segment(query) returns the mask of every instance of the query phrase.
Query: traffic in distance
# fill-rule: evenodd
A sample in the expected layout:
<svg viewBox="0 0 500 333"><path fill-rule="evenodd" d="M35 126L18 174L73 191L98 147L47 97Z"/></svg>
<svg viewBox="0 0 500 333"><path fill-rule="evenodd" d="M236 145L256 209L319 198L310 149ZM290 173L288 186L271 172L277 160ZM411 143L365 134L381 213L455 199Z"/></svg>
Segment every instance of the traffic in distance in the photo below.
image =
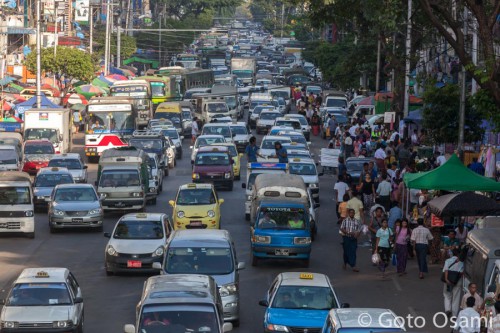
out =
<svg viewBox="0 0 500 333"><path fill-rule="evenodd" d="M301 59L300 50L269 34L253 22L238 22L237 29L228 24L226 33L204 33L191 44L196 47L176 56L171 65L130 80L117 81L111 86L109 96L95 96L89 100L76 131L74 123L76 111L66 108L28 109L21 129L0 131L0 259L3 263L0 332L124 332L128 333L247 332L331 333L336 332L400 332L410 330L398 317L407 313L429 316L442 308L427 299L417 299L424 288L441 293L441 285L424 287L412 280L402 288L398 280L378 281L377 270L371 264L371 250L360 248L361 275L342 270L341 230L332 198L341 151L323 139L332 118L348 123L353 117L346 94L326 89L318 69ZM481 277L500 283L498 261L495 274L485 269ZM309 100L311 114L304 112L302 101ZM212 49L203 47L208 41L216 43ZM357 166L348 173L361 176ZM424 332L439 331L426 325ZM374 161L366 155L358 161Z"/></svg>

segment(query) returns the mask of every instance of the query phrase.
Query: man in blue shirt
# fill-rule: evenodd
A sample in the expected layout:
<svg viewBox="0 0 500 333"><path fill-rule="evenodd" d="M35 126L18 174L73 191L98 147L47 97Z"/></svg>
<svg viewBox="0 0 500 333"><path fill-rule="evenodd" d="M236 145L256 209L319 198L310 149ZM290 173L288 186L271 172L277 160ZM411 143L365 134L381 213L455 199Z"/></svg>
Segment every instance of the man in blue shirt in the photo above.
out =
<svg viewBox="0 0 500 333"><path fill-rule="evenodd" d="M276 141L274 145L275 147L276 154L275 154L274 158L278 158L279 163L288 163L288 158L286 149L282 147L281 143L278 141Z"/></svg>
<svg viewBox="0 0 500 333"><path fill-rule="evenodd" d="M403 214L402 210L399 206L399 203L395 202L392 203L392 207L389 211L388 223L389 227L389 228L393 229L395 224L396 220L401 219L403 218Z"/></svg>
<svg viewBox="0 0 500 333"><path fill-rule="evenodd" d="M246 147L245 151L249 163L253 162L257 162L257 156L262 157L264 157L257 152L261 149L256 145L256 138L252 136L249 141L250 144Z"/></svg>

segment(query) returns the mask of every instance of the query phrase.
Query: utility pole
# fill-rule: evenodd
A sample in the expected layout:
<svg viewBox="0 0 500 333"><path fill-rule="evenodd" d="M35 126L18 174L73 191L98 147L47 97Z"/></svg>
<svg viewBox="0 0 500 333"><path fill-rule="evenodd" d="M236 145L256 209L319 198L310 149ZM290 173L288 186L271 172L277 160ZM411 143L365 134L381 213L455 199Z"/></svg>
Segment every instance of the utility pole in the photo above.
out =
<svg viewBox="0 0 500 333"><path fill-rule="evenodd" d="M474 19L472 39L472 51L471 49L472 62L476 65L477 65L478 51L478 40L477 29L478 29L477 25L477 21ZM473 95L477 92L477 88L478 86L476 80L472 79L471 95L472 94Z"/></svg>
<svg viewBox="0 0 500 333"><path fill-rule="evenodd" d="M106 9L106 21L105 42L105 49L104 70L104 76L108 75L109 71L110 46L110 28L112 13L111 15L110 4L110 0L107 0Z"/></svg>
<svg viewBox="0 0 500 333"><path fill-rule="evenodd" d="M378 38L377 51L377 69L376 74L375 91L376 93L379 92L380 84L380 76L381 58L381 37L379 34Z"/></svg>
<svg viewBox="0 0 500 333"><path fill-rule="evenodd" d="M462 64L461 79L461 94L460 98L459 119L459 127L458 150L460 159L463 161L464 132L466 95L466 79L467 73L465 68ZM468 27L468 10L465 6L463 17L463 27L464 43L467 43ZM467 49L467 46L464 47Z"/></svg>
<svg viewBox="0 0 500 333"><path fill-rule="evenodd" d="M93 29L94 31L93 22L93 9L94 9L92 5L90 3L89 18L90 37L89 48L89 53L92 54L93 54Z"/></svg>
<svg viewBox="0 0 500 333"><path fill-rule="evenodd" d="M121 32L122 30L121 25L120 23L117 27L117 67L119 68L121 64Z"/></svg>
<svg viewBox="0 0 500 333"><path fill-rule="evenodd" d="M283 43L283 38L284 22L284 15L285 7L284 0L283 0L282 5L281 22L281 34L280 41L282 45Z"/></svg>
<svg viewBox="0 0 500 333"><path fill-rule="evenodd" d="M36 79L36 106L39 110L41 107L41 27L40 8L40 4L41 0L36 0L36 62L37 66Z"/></svg>
<svg viewBox="0 0 500 333"><path fill-rule="evenodd" d="M58 19L56 15L55 18L55 24L54 43L54 63L56 60L57 53L58 39ZM53 84L54 89L56 85L56 74L54 71Z"/></svg>
<svg viewBox="0 0 500 333"><path fill-rule="evenodd" d="M160 69L162 62L162 33L161 24L162 26L163 13L161 12L159 16L159 54L158 52L159 58L159 63L158 65Z"/></svg>
<svg viewBox="0 0 500 333"><path fill-rule="evenodd" d="M412 0L408 0L407 36L406 37L406 53L405 76L405 80L404 103L404 117L407 117L409 112L410 88L409 86L410 82L410 74L411 64L410 60L411 50L412 19Z"/></svg>

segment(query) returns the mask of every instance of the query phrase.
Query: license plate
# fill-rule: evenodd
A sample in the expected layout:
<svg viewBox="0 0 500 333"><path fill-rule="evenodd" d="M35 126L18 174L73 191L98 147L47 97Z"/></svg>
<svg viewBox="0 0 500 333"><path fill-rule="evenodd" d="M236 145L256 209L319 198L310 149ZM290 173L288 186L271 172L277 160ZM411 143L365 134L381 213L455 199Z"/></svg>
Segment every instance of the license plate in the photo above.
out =
<svg viewBox="0 0 500 333"><path fill-rule="evenodd" d="M197 227L201 227L202 225L202 221L190 221L190 226Z"/></svg>
<svg viewBox="0 0 500 333"><path fill-rule="evenodd" d="M139 261L128 260L127 263L127 267L130 268L140 268L142 267L142 263L143 262Z"/></svg>
<svg viewBox="0 0 500 333"><path fill-rule="evenodd" d="M81 223L83 222L83 218L72 218L72 222L75 223Z"/></svg>
<svg viewBox="0 0 500 333"><path fill-rule="evenodd" d="M275 255L280 256L288 256L289 254L289 250L287 249L276 249L275 251Z"/></svg>

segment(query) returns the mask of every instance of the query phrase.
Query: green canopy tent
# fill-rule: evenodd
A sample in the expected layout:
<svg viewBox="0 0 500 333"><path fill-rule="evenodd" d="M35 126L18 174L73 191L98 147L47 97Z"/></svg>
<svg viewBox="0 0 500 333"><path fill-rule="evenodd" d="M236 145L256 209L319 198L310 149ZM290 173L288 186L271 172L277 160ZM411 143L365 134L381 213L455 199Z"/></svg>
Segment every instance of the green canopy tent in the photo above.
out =
<svg viewBox="0 0 500 333"><path fill-rule="evenodd" d="M146 59L140 57L134 56L132 57L127 59L123 61L124 66L125 65L136 64L138 63L144 65L150 65L151 68L156 69L159 67L159 62L158 60ZM145 66L144 71L146 71L146 67Z"/></svg>
<svg viewBox="0 0 500 333"><path fill-rule="evenodd" d="M415 189L439 190L452 191L480 191L487 192L500 191L500 183L492 179L482 176L467 168L459 159L456 155L452 155L446 163L436 169L426 172L409 174L405 174L403 179L406 188Z"/></svg>

